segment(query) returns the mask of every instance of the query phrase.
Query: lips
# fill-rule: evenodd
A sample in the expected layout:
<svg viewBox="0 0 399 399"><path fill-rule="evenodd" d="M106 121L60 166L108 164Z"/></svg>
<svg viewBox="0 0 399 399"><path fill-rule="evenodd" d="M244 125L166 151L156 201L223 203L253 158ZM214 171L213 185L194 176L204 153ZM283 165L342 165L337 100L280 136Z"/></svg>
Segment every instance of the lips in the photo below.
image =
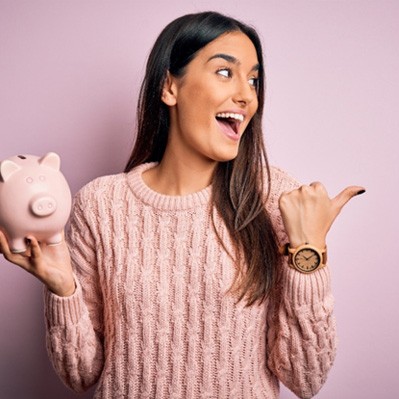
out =
<svg viewBox="0 0 399 399"><path fill-rule="evenodd" d="M239 131L240 125L243 121L245 116L240 113L228 112L217 113L216 118L217 122L223 133L231 139L236 141L240 138Z"/></svg>

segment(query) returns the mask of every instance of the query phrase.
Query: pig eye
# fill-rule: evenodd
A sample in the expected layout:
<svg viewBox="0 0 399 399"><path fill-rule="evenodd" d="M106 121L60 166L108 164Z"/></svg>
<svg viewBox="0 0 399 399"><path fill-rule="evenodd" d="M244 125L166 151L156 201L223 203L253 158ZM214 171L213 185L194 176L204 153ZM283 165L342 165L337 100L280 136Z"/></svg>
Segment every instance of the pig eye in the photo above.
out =
<svg viewBox="0 0 399 399"><path fill-rule="evenodd" d="M18 155L18 158L22 159L26 159L26 157L22 155Z"/></svg>
<svg viewBox="0 0 399 399"><path fill-rule="evenodd" d="M27 177L26 180L27 183L32 183L33 182L33 178L31 177Z"/></svg>
<svg viewBox="0 0 399 399"><path fill-rule="evenodd" d="M45 181L46 179L44 175L40 175L39 178L40 181Z"/></svg>

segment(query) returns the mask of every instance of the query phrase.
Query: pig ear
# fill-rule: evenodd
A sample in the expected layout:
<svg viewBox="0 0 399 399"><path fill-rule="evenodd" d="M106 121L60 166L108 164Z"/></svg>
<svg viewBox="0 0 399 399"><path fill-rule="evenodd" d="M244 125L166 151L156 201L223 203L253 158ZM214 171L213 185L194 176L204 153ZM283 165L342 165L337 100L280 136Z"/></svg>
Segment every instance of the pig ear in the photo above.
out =
<svg viewBox="0 0 399 399"><path fill-rule="evenodd" d="M39 164L50 167L56 170L60 170L60 158L57 153L51 152L50 152L46 154L46 155L39 159Z"/></svg>
<svg viewBox="0 0 399 399"><path fill-rule="evenodd" d="M5 160L0 163L0 180L4 182L13 174L22 168L19 165L14 162L10 160Z"/></svg>

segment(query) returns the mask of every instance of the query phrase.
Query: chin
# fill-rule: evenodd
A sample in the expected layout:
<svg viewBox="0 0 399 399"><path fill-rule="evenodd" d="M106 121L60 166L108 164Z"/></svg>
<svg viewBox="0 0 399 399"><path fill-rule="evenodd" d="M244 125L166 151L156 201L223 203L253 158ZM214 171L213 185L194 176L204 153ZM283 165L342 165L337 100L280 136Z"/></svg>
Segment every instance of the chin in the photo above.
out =
<svg viewBox="0 0 399 399"><path fill-rule="evenodd" d="M213 158L215 161L220 162L226 162L234 160L237 156L238 154L237 150L236 152L228 154L218 154L218 156Z"/></svg>

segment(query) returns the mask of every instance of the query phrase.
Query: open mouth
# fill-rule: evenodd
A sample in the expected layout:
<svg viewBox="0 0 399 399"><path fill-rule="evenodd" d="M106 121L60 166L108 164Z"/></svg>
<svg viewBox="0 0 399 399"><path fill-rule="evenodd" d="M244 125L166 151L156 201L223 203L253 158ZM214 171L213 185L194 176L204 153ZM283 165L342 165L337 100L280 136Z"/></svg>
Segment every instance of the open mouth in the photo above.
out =
<svg viewBox="0 0 399 399"><path fill-rule="evenodd" d="M216 116L218 123L224 132L228 134L229 135L239 136L239 130L240 124L244 121L244 117L242 114L234 113L218 113Z"/></svg>

